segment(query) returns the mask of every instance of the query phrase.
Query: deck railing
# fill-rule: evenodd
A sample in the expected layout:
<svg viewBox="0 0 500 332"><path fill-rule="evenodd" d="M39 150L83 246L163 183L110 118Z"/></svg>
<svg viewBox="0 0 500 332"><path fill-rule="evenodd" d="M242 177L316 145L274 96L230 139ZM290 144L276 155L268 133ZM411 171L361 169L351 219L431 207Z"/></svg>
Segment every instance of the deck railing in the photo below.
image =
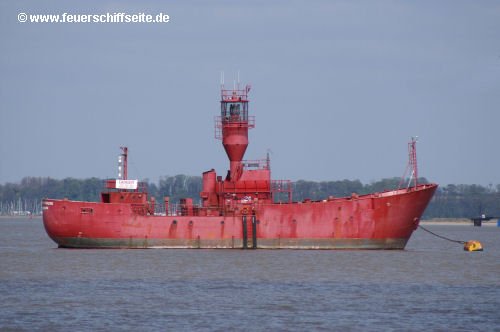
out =
<svg viewBox="0 0 500 332"><path fill-rule="evenodd" d="M282 193L283 195L283 193L287 195L288 202L291 203L292 201L292 197L293 189L291 180L271 180L271 190L274 199L279 198Z"/></svg>
<svg viewBox="0 0 500 332"><path fill-rule="evenodd" d="M224 124L230 124L239 125L242 127L254 128L255 126L255 116L247 116L245 120L240 117L229 117L215 116L215 124L214 128L215 132L215 138L218 139L222 139L222 129Z"/></svg>

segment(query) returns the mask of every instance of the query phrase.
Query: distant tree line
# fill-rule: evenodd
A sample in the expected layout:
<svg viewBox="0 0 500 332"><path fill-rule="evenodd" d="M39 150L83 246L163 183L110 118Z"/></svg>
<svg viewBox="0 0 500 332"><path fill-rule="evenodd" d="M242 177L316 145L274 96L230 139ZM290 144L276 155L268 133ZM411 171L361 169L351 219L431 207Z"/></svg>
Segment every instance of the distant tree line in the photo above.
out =
<svg viewBox="0 0 500 332"><path fill-rule="evenodd" d="M33 213L38 215L41 211L41 199L46 197L55 198L67 198L71 200L98 201L99 195L103 188L104 181L98 178L80 179L68 178L60 180L41 177L25 177L18 183L7 183L0 186L0 214L5 215ZM452 184L439 188L425 213L423 218L466 218L484 214L492 216L500 216L500 185L486 187L479 185ZM353 193L364 194L398 188L401 178L388 178L368 184L364 184L357 180L321 181L320 182L300 180L293 183L293 201L301 201L307 198L314 200L320 200L333 196L338 197L349 196ZM162 202L164 196L169 196L172 202L178 202L181 197L193 197L196 201L202 188L202 179L198 176L176 175L161 177L158 184L145 180L150 195L155 197L158 202ZM419 182L424 184L428 181L422 177Z"/></svg>

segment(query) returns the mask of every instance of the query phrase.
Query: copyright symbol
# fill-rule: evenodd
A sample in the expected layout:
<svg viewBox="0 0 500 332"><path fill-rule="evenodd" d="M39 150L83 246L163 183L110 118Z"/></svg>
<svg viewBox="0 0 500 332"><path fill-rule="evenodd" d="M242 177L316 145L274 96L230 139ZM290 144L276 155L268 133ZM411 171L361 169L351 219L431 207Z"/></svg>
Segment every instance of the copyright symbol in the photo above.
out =
<svg viewBox="0 0 500 332"><path fill-rule="evenodd" d="M23 13L19 13L18 16L18 21L22 23L26 22L27 20L27 14Z"/></svg>

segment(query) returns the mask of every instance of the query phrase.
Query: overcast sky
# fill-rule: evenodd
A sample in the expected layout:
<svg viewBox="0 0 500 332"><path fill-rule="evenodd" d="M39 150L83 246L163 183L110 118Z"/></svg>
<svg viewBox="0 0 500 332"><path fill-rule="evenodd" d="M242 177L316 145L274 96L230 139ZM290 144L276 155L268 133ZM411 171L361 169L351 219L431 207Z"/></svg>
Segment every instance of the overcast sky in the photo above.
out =
<svg viewBox="0 0 500 332"><path fill-rule="evenodd" d="M500 184L500 1L231 1L87 1L77 2L0 1L0 183L16 182L27 176L49 176L55 178L115 177L119 146L128 145L130 153L129 177L156 181L160 176L180 174L198 175L212 167L225 176L228 161L220 141L214 139L214 116L219 114L220 72L225 70L226 84L230 87L239 69L242 83L252 83L250 113L256 116L256 128L251 130L246 159L262 158L271 150L273 179L318 180L358 179L367 182L403 174L407 160L407 142L411 136L419 135L418 152L420 175L440 184L459 183ZM30 14L103 14L116 12L157 14L161 12L170 14L170 22L161 24L114 24L108 23L50 24L20 23L17 16L20 12Z"/></svg>

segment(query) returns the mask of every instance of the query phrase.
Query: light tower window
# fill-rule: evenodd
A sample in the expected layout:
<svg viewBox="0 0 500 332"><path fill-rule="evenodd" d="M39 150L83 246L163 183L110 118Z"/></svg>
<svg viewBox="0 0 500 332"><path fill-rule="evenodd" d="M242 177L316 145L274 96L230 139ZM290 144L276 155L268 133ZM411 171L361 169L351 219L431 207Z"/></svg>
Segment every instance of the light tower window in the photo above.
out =
<svg viewBox="0 0 500 332"><path fill-rule="evenodd" d="M242 106L238 103L239 104L230 104L230 115L233 116L239 116L240 114L240 106Z"/></svg>
<svg viewBox="0 0 500 332"><path fill-rule="evenodd" d="M235 103L222 103L222 107L221 112L222 118L227 121L247 121L248 118L247 113L247 103L245 102L237 102Z"/></svg>

